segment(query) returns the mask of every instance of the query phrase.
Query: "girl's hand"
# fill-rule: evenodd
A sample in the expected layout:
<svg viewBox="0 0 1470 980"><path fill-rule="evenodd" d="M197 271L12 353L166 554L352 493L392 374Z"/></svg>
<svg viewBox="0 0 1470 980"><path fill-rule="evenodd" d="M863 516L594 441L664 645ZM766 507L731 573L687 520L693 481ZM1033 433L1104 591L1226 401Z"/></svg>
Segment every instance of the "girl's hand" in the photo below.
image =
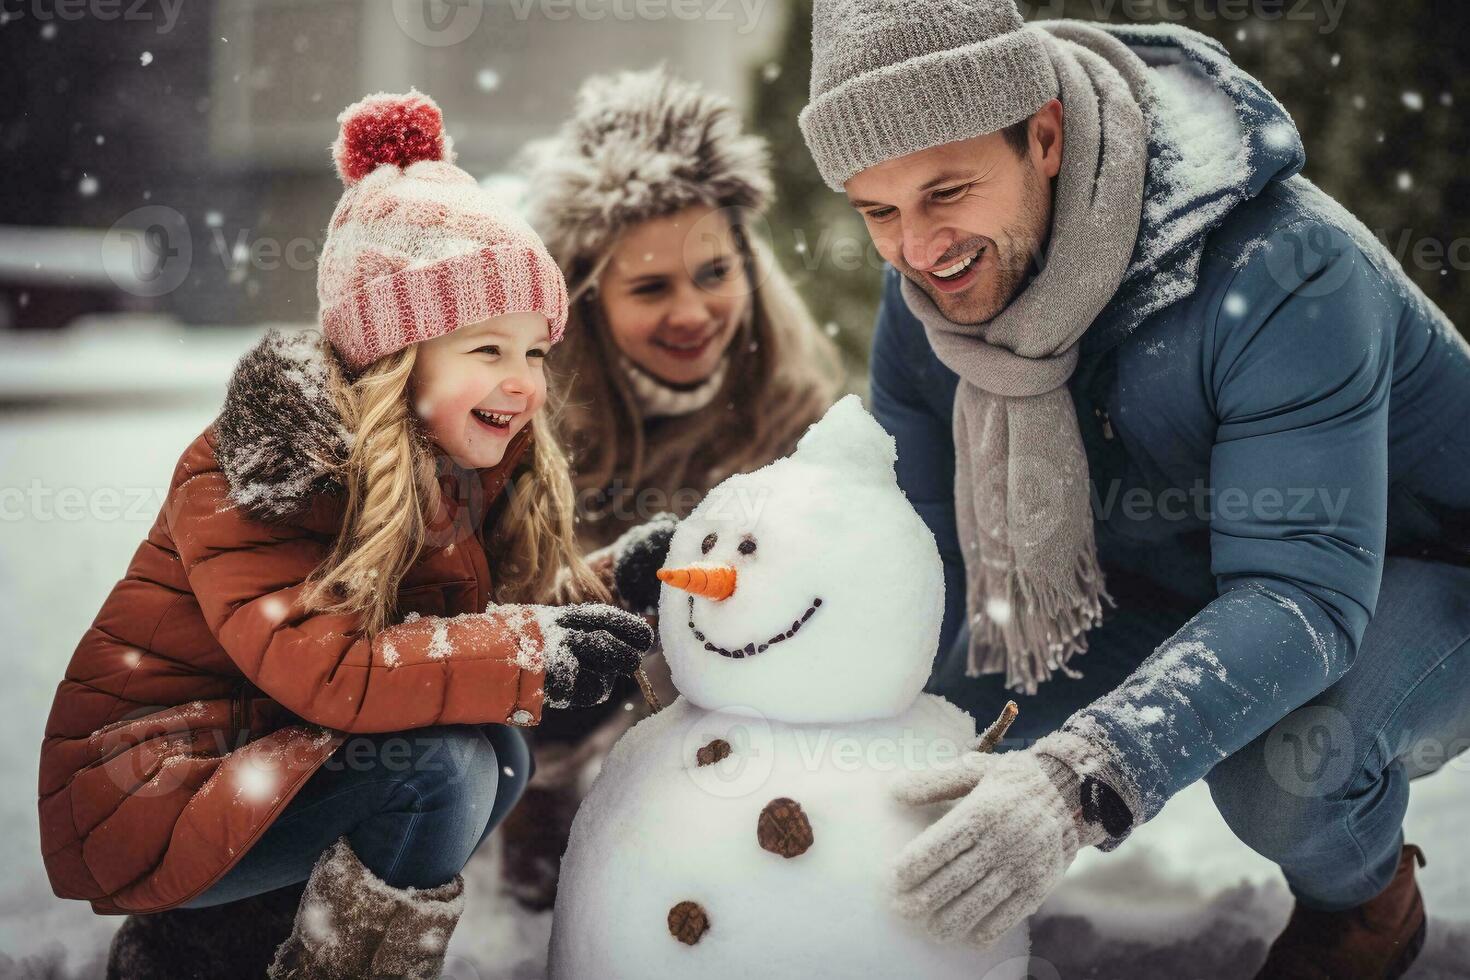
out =
<svg viewBox="0 0 1470 980"><path fill-rule="evenodd" d="M566 607L555 614L545 635L547 642L546 656L545 703L552 708L586 708L600 703L609 697L615 678L633 674L641 665L641 657L651 649L654 639L653 629L640 617L605 604L582 604Z"/></svg>

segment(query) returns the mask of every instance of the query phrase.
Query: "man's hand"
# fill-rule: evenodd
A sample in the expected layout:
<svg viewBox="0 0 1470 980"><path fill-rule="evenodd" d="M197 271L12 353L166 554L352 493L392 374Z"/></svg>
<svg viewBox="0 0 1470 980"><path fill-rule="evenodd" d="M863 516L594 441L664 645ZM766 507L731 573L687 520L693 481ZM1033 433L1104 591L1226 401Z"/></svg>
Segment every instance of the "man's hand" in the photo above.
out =
<svg viewBox="0 0 1470 980"><path fill-rule="evenodd" d="M974 946L987 947L1037 910L1066 870L1085 841L1079 839L1078 813L1064 800L1062 787L1078 787L1077 775L1055 758L1030 749L996 754L976 751L967 753L956 767L908 772L894 787L894 796L904 804L923 805L959 799L959 803L903 849L895 863L896 910L905 917L923 921L930 934L942 941L962 941Z"/></svg>

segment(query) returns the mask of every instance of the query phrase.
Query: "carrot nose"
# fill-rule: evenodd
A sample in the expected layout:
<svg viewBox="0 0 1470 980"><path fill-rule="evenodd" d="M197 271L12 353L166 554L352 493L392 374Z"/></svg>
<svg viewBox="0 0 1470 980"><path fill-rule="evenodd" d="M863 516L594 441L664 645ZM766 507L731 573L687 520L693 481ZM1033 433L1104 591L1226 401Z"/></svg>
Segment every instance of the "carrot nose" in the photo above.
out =
<svg viewBox="0 0 1470 980"><path fill-rule="evenodd" d="M659 580L673 587L716 601L724 600L736 591L736 571L734 567L719 565L692 565L683 568L659 569L656 573Z"/></svg>

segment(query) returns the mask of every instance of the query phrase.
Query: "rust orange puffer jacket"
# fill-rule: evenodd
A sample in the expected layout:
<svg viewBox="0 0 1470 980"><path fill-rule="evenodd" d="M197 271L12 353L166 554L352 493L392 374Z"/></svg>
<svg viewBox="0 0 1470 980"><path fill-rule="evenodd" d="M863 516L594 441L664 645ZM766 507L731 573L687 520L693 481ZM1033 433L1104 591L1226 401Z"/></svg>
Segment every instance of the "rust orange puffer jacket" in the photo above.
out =
<svg viewBox="0 0 1470 980"><path fill-rule="evenodd" d="M462 475L451 511L400 585L400 622L368 639L354 616L304 613L299 600L304 579L326 557L342 520L342 495L327 473L349 443L325 388L325 366L313 335L290 337L272 333L240 360L221 413L180 457L161 513L71 658L48 719L40 759L39 810L44 863L57 896L89 900L99 913L154 912L177 905L205 891L244 855L348 733L394 731L444 723L536 724L542 705L541 635L532 620L511 608L487 613L492 581L483 541L509 475L527 448L529 428L515 437L500 467Z"/></svg>

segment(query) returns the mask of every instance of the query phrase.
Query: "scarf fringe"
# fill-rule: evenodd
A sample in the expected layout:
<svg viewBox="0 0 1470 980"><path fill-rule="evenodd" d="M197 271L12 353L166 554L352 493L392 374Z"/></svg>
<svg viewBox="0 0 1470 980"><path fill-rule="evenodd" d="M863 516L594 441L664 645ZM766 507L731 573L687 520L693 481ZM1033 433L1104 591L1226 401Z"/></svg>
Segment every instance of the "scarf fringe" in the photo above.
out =
<svg viewBox="0 0 1470 980"><path fill-rule="evenodd" d="M1013 566L1007 569L999 589L978 581L970 590L971 638L967 671L969 677L1005 671L1007 688L1030 695L1058 669L1072 677L1081 676L1067 665L1072 657L1088 651L1086 632L1103 622L1103 602L1116 609L1116 603L1106 589L1105 578L1092 547L1079 552L1063 581L1041 581ZM994 617L984 610L989 596L1009 596L1009 615Z"/></svg>

